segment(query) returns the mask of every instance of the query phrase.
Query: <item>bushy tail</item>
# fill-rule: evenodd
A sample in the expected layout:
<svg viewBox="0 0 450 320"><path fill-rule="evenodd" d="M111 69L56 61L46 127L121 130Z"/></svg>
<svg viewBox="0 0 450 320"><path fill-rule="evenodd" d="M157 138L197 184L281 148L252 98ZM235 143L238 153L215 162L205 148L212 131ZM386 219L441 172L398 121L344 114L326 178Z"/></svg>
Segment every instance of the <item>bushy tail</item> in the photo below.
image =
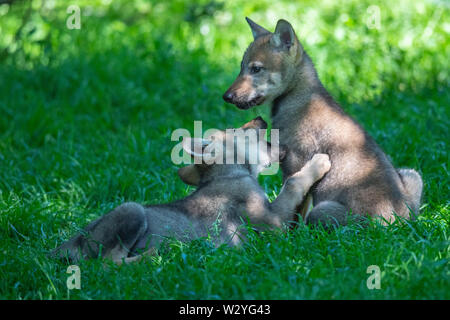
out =
<svg viewBox="0 0 450 320"><path fill-rule="evenodd" d="M419 173L412 169L399 169L397 170L403 185L403 188L408 204L415 214L419 214L419 209L422 201L423 183L422 179Z"/></svg>

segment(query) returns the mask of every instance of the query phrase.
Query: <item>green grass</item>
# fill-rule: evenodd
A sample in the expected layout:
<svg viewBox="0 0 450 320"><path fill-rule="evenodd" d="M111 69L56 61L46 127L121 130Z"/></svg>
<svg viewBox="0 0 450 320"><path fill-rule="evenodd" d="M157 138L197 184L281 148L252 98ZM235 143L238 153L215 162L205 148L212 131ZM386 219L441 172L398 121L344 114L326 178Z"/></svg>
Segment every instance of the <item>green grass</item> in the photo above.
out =
<svg viewBox="0 0 450 320"><path fill-rule="evenodd" d="M449 244L449 114L450 26L448 5L441 1L384 1L380 3L381 29L368 29L365 22L370 1L284 2L272 6L270 1L235 1L222 4L197 0L195 6L180 0L171 2L153 1L77 1L83 14L81 30L65 29L66 7L60 3L41 8L39 0L35 0L29 21L15 40L13 36L25 9L20 5L0 9L0 64L0 299L387 299L450 299ZM44 255L89 222L126 200L149 204L162 203L181 198L194 190L180 182L169 156L176 142L170 141L171 132L178 128L193 129L193 120L203 120L203 129L236 127L261 113L268 119L268 110L264 108L242 111L221 101L221 96L238 72L240 59L252 36L244 20L246 14L272 31L278 18L289 19L314 62L324 84L345 109L364 126L391 158L396 167L410 167L420 171L425 182L422 212L417 221L383 227L372 225L364 230L352 225L327 233L301 225L298 229L284 233L270 232L254 237L243 248L213 247L204 239L187 244L169 241L158 256L134 265L104 267L102 260L80 262L82 290L66 290L67 264L49 259ZM381 290L369 290L366 285L369 265L379 265L381 273ZM273 200L281 186L281 176L260 177L261 184Z"/></svg>

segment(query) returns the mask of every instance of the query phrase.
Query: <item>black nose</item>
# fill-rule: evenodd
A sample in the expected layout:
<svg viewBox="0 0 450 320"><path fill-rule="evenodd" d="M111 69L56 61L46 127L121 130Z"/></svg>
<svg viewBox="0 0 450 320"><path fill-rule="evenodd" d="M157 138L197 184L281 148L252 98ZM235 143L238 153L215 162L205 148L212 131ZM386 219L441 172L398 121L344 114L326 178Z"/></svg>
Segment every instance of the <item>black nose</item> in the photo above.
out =
<svg viewBox="0 0 450 320"><path fill-rule="evenodd" d="M226 102L231 103L233 102L234 98L234 94L231 92L227 91L223 96L223 98Z"/></svg>

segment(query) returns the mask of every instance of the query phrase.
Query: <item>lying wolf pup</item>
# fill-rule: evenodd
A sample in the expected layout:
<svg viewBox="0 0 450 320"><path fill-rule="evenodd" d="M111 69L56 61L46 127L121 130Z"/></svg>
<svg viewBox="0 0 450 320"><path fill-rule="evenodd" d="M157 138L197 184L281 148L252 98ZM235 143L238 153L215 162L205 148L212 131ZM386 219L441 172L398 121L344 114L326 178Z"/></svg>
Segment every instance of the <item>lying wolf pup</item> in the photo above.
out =
<svg viewBox="0 0 450 320"><path fill-rule="evenodd" d="M270 32L248 19L254 39L244 54L239 76L222 97L227 101L244 110L265 103L272 103L272 126L280 129L280 142L290 147L282 165L283 173L286 178L300 169L316 153L327 153L333 166L330 171L311 191L315 206L305 219L308 224L346 224L347 214L350 210L355 216L368 214L374 217L382 217L389 222L395 219L395 214L409 219L410 210L418 214L422 192L422 180L419 174L411 169L395 169L381 149L359 124L343 111L329 94L320 81L313 64L297 37L291 25L286 20L279 20L274 33Z"/></svg>
<svg viewBox="0 0 450 320"><path fill-rule="evenodd" d="M233 133L218 130L210 140L196 139L183 139L183 148L201 163L180 168L179 175L185 183L198 186L196 191L184 199L169 204L145 206L135 203L125 203L88 225L82 234L77 235L53 251L53 256L66 257L73 261L85 258L101 256L109 258L119 264L138 260L143 256L137 252L147 249L149 254L158 246L164 237L173 237L182 241L188 241L197 238L207 236L215 225L219 224L219 233L214 241L218 244L227 243L234 245L245 239L245 228L239 228L247 220L258 229L269 227L279 227L293 218L296 207L301 204L304 196L312 185L330 169L328 154L317 154L299 171L287 178L278 197L271 204L257 181L257 177L264 167L282 157L283 150L278 152L264 138L257 143L247 141L248 148L235 147ZM211 163L217 155L209 147L213 143L223 145L222 157L226 155L232 147L238 157L244 157L240 164L220 164L220 160ZM268 127L265 121L258 117L243 126L241 131L245 133L249 130L257 131ZM259 154L254 165L249 162L250 149ZM195 143L199 143L202 151L198 153ZM207 157L210 164L204 163ZM232 143L226 144L231 139Z"/></svg>

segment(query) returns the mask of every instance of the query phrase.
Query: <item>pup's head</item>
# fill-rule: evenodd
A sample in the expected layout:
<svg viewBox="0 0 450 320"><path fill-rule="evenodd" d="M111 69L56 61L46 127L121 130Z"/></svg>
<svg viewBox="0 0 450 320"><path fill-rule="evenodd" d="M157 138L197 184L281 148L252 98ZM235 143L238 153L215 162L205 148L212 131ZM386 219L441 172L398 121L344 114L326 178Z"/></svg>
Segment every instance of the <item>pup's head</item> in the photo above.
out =
<svg viewBox="0 0 450 320"><path fill-rule="evenodd" d="M240 128L224 130L218 130L205 139L199 138L183 138L183 149L193 157L196 164L192 164L179 169L178 173L180 177L185 183L196 186L206 181L210 181L219 176L228 176L245 172L255 177L265 168L271 165L272 163L281 161L284 157L286 152L282 145L276 148L263 138L267 124L261 117L257 117Z"/></svg>
<svg viewBox="0 0 450 320"><path fill-rule="evenodd" d="M275 32L271 33L248 18L246 19L250 26L254 39L246 51L242 60L240 73L235 81L223 96L224 101L234 104L241 109L246 109L258 105L271 102L287 90L295 73L296 66L300 64L303 54L303 48L298 40L290 23L282 19L277 22Z"/></svg>

